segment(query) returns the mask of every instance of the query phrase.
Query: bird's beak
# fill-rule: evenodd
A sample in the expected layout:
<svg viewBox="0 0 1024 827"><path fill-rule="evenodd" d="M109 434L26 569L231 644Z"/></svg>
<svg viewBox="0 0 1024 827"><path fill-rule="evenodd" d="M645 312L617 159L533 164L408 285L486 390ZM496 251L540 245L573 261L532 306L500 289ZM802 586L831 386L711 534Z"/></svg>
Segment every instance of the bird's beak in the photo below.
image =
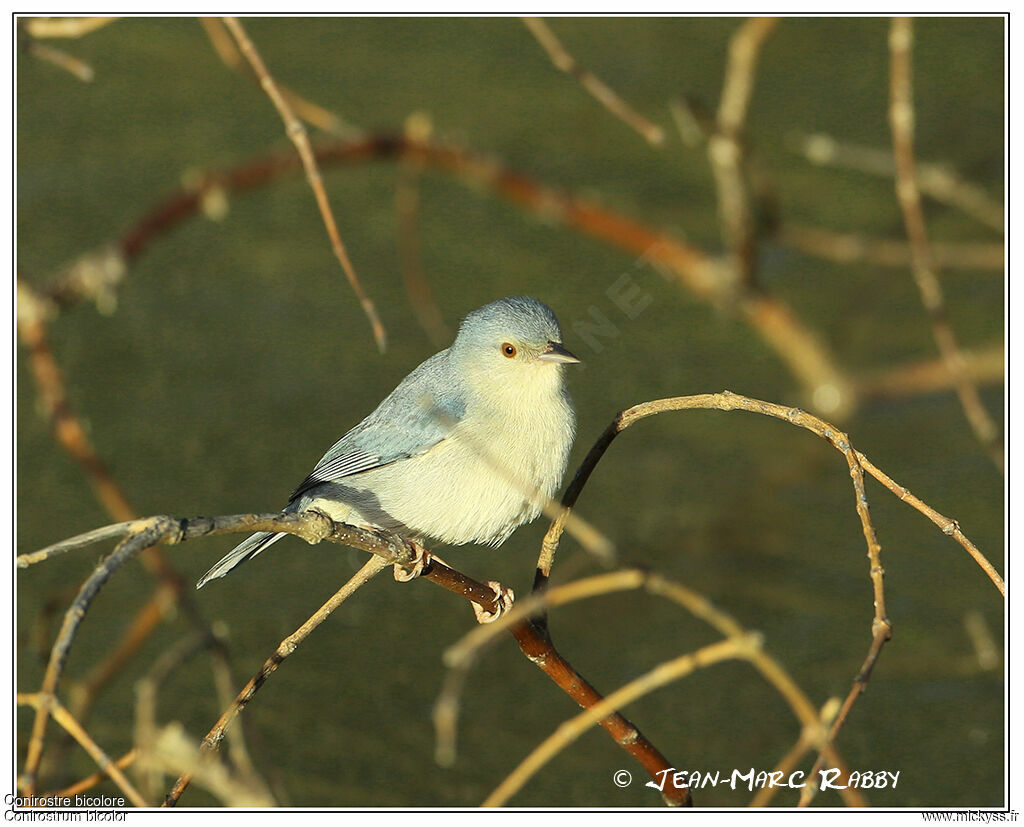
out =
<svg viewBox="0 0 1024 827"><path fill-rule="evenodd" d="M539 354L538 359L548 362L559 363L578 363L581 361L565 348L561 343L549 341L547 347Z"/></svg>

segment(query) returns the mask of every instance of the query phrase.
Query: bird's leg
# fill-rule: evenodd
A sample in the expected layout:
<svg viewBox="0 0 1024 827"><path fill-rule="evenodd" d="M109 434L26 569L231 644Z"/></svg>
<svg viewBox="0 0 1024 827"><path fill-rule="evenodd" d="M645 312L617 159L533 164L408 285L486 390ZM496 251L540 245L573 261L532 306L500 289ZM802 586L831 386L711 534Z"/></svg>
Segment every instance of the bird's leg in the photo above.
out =
<svg viewBox="0 0 1024 827"><path fill-rule="evenodd" d="M423 545L413 539L408 541L416 556L406 564L394 563L394 579L399 582L408 582L431 572L432 564L437 564L450 573L466 579L451 568L443 559L427 550ZM487 581L486 585L491 589L494 595L490 608L485 608L481 604L471 600L477 621L482 624L493 622L511 609L514 603L514 592L497 581ZM459 593L469 597L462 589L454 589Z"/></svg>

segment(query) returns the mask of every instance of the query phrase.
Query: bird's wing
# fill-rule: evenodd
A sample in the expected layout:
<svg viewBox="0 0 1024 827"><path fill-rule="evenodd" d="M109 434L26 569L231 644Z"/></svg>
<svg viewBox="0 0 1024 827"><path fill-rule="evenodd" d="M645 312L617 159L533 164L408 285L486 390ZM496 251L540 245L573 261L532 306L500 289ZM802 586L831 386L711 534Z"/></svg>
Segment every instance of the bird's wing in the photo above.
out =
<svg viewBox="0 0 1024 827"><path fill-rule="evenodd" d="M310 474L292 493L289 502L294 501L319 484L337 481L350 476L422 454L443 440L465 413L464 396L459 385L449 379L445 370L447 351L442 351L416 368L369 416L345 435L327 451Z"/></svg>

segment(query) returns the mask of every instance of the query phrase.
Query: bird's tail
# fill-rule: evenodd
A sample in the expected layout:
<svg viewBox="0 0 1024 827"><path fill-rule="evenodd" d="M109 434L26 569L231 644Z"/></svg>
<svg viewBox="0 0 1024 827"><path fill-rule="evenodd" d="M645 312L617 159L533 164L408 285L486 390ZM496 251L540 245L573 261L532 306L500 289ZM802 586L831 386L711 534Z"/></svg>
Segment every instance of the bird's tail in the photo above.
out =
<svg viewBox="0 0 1024 827"><path fill-rule="evenodd" d="M284 536L284 533L258 532L252 535L233 549L207 572L203 576L197 583L196 588L200 589L210 580L222 577L238 566L259 553Z"/></svg>

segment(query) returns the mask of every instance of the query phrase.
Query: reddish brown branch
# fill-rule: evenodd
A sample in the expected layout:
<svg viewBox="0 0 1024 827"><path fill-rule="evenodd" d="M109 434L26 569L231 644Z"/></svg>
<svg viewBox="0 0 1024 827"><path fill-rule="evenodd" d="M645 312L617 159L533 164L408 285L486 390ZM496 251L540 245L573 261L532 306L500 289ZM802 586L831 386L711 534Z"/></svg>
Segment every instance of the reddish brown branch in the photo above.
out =
<svg viewBox="0 0 1024 827"><path fill-rule="evenodd" d="M545 617L542 621L528 620L513 626L510 630L526 657L543 671L584 710L604 701L603 696L573 668L557 650L550 638ZM617 711L600 719L600 724L618 744L638 762L656 780L666 771L671 772L675 766L643 735L635 725ZM692 806L689 788L666 787L663 794L667 802L675 806Z"/></svg>
<svg viewBox="0 0 1024 827"><path fill-rule="evenodd" d="M379 160L408 159L446 172L478 186L484 186L525 209L644 260L664 276L708 303L729 307L757 332L805 387L811 403L824 412L840 417L857 405L853 385L820 337L808 328L785 302L750 286L739 289L717 261L701 249L592 202L543 185L493 162L453 147L398 136L380 135L319 145L313 152L317 163L323 166ZM211 173L194 185L174 193L148 213L122 237L118 245L122 262L128 263L159 235L183 220L199 212L206 195L219 189L229 193L261 187L283 175L301 171L299 159L290 154L262 158L219 173ZM46 295L61 307L80 298L83 293L73 270L56 280Z"/></svg>

